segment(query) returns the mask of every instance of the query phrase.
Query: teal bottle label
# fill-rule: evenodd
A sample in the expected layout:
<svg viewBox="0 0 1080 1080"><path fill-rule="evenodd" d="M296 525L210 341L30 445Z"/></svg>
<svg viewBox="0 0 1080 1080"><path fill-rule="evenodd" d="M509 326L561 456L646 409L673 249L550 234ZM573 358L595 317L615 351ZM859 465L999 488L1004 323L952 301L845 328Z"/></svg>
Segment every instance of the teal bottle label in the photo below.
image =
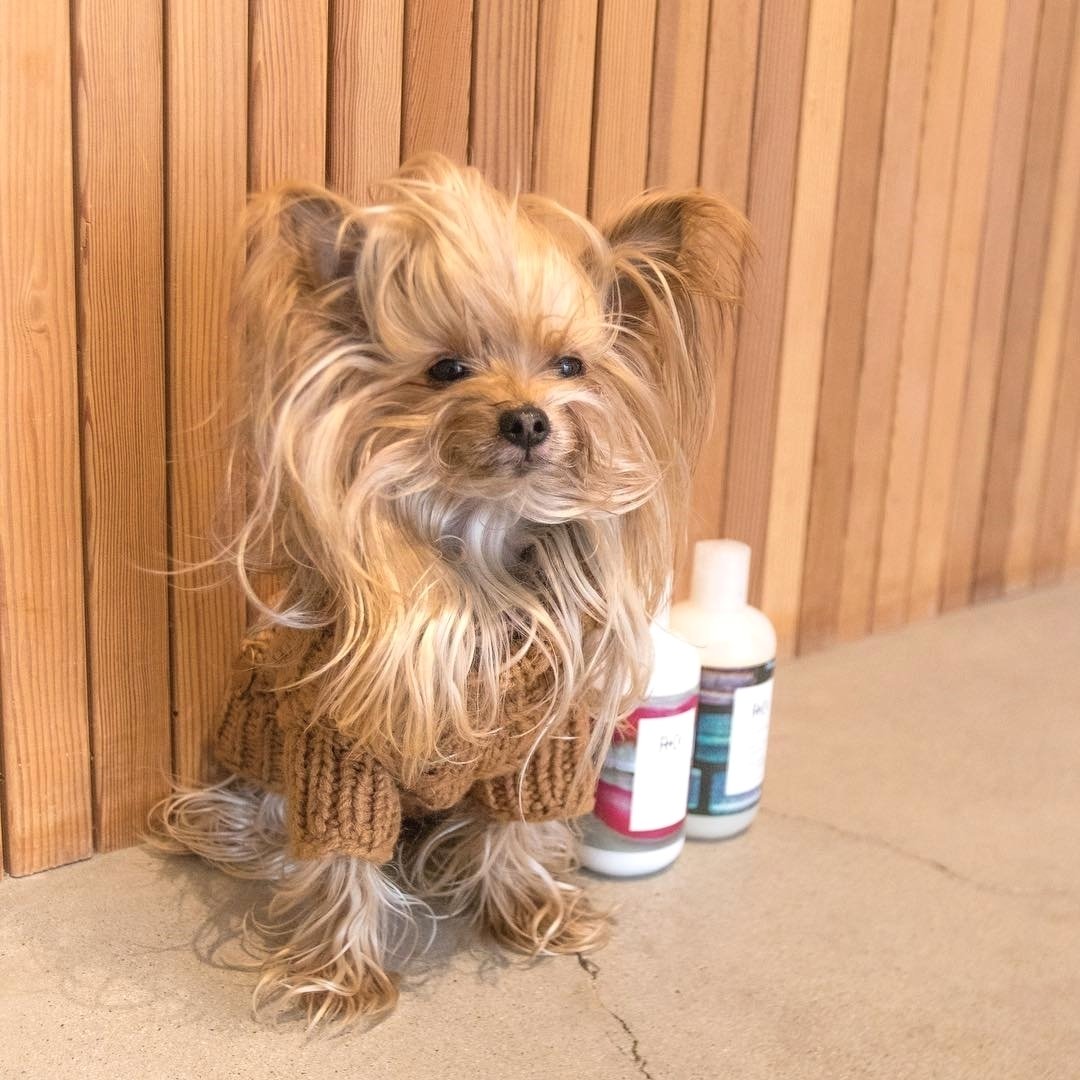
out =
<svg viewBox="0 0 1080 1080"><path fill-rule="evenodd" d="M729 669L703 668L688 803L689 813L714 816L741 812L754 806L760 799L764 777L775 662L771 661L751 668Z"/></svg>

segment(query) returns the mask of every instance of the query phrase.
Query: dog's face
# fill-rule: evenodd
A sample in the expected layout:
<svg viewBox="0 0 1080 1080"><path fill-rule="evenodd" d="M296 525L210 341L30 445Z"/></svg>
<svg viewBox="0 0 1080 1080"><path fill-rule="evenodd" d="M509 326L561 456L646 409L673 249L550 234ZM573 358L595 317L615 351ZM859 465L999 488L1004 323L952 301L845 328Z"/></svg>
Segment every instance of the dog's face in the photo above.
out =
<svg viewBox="0 0 1080 1080"><path fill-rule="evenodd" d="M387 200L363 210L316 189L284 189L266 198L253 215L243 301L249 337L256 338L277 414L265 418L283 435L283 403L289 405L289 444L305 451L304 499L334 499L346 510L381 501L431 540L495 519L543 524L623 515L643 505L694 453L708 414L714 356L701 348L694 292L728 295L733 288L743 240L738 216L702 194L639 199L605 234L548 201L529 197L510 201L485 184L479 174L431 157L407 168L386 186ZM702 254L702 239L714 242L711 253Z"/></svg>
<svg viewBox="0 0 1080 1080"><path fill-rule="evenodd" d="M363 322L387 359L378 371L379 397L394 414L395 436L410 447L397 480L430 489L432 498L489 514L496 511L540 522L618 509L618 488L649 483L657 465L633 413L654 406L614 371L613 329L597 288L580 262L549 230L490 194L445 187L423 191L423 205L391 206L367 230L374 261L403 259L404 272L390 272L361 258L360 296Z"/></svg>

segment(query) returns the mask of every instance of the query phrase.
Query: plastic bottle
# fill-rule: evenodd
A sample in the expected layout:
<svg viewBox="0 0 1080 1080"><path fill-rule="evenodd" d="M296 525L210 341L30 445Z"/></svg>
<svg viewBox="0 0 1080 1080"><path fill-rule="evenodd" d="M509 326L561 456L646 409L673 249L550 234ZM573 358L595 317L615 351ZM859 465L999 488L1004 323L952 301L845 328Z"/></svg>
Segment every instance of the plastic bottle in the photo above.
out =
<svg viewBox="0 0 1080 1080"><path fill-rule="evenodd" d="M747 545L733 540L706 540L695 544L690 600L676 605L671 612L671 630L700 648L702 673L686 828L688 837L711 839L733 836L747 828L757 813L764 777L776 651L776 632L765 614L747 604L751 552Z"/></svg>
<svg viewBox="0 0 1080 1080"><path fill-rule="evenodd" d="M596 872L615 877L631 877L657 872L674 862L684 846L684 829L700 671L699 651L654 622L650 628L654 651L653 668L645 701L621 724L614 737L599 778L594 812L583 819L581 864Z"/></svg>

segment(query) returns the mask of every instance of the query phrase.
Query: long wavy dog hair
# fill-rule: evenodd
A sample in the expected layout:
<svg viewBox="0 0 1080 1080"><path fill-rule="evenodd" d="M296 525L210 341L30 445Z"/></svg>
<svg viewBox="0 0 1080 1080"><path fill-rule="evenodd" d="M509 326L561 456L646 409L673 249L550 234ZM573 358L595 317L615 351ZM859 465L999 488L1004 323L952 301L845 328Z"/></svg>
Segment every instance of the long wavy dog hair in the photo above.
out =
<svg viewBox="0 0 1080 1080"><path fill-rule="evenodd" d="M573 700L596 716L592 759L601 755L613 726L641 691L649 652L647 622L661 605L688 496L688 476L709 421L716 335L737 300L747 235L742 216L704 192L645 194L602 230L550 200L534 196L504 197L476 172L427 155L408 163L364 209L317 187L287 186L255 200L246 225L246 265L234 306L244 360L234 478L246 516L226 552L264 624L334 628L331 656L319 671L320 711L348 734L401 760L406 784L439 756L441 735L472 742L493 726L500 674L532 647L543 649L555 674L544 715L555 718ZM551 426L547 440L525 456L498 433L500 411L526 402L545 410ZM255 581L269 571L281 586L273 601L261 597Z"/></svg>

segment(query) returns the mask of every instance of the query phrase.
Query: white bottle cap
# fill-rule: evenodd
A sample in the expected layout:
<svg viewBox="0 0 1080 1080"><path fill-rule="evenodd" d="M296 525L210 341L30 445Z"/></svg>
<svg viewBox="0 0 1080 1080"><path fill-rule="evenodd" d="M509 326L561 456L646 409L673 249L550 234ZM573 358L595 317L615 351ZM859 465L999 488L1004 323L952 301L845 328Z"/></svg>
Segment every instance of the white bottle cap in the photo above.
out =
<svg viewBox="0 0 1080 1080"><path fill-rule="evenodd" d="M748 545L737 540L701 540L695 544L691 588L691 601L703 610L716 612L738 610L747 604L751 551Z"/></svg>

